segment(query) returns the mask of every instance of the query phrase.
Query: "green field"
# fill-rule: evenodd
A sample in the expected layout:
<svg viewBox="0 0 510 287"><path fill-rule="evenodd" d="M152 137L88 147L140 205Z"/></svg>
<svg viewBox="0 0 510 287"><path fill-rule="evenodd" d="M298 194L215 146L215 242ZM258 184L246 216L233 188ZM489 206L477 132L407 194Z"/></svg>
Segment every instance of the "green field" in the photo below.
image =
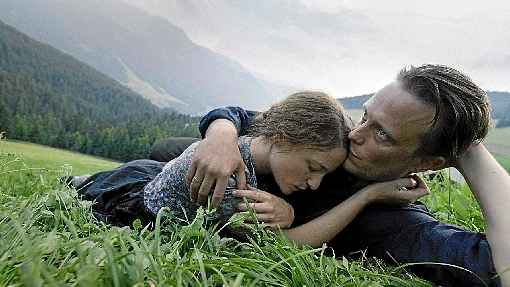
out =
<svg viewBox="0 0 510 287"><path fill-rule="evenodd" d="M7 153L16 154L19 159L31 168L42 168L54 170L62 170L70 174L76 175L93 173L98 171L111 169L119 165L121 163L113 161L87 155L35 144L23 142L0 140L0 153Z"/></svg>
<svg viewBox="0 0 510 287"><path fill-rule="evenodd" d="M510 127L506 127L504 128L495 128L491 129L487 138L486 142L490 144L495 144L510 148ZM510 157L510 154L507 155Z"/></svg>
<svg viewBox="0 0 510 287"><path fill-rule="evenodd" d="M0 243L0 286L20 285L37 286L45 285L116 286L288 286L432 286L428 283L407 272L403 266L389 266L373 258L351 259L331 257L327 248L296 247L282 236L255 226L250 240L246 242L218 237L218 227L206 227L201 214L186 227L173 224L156 225L155 230L147 230L137 222L130 228L112 227L97 221L91 214L90 203L77 199L76 191L59 184L56 180L62 164L69 164L79 173L96 171L113 167L116 163L63 151L30 144L0 141ZM443 221L453 223L473 231L484 231L484 221L475 200L466 186L461 187L436 180L428 183L433 193L424 200L436 217ZM159 216L168 222L172 216L161 211ZM41 167L47 170L29 168Z"/></svg>

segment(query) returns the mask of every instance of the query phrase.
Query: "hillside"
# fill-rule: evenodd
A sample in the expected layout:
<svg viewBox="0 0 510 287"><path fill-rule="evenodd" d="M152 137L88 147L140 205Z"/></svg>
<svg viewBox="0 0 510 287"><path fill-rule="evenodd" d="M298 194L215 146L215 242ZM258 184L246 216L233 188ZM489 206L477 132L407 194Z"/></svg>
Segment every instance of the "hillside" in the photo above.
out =
<svg viewBox="0 0 510 287"><path fill-rule="evenodd" d="M40 43L17 31L13 28L0 22L0 131L5 131L9 139L18 139L82 152L122 160L145 157L149 147L155 139L172 135L177 136L197 136L196 125L197 119L167 111L161 110L142 97L85 64L45 44Z"/></svg>
<svg viewBox="0 0 510 287"><path fill-rule="evenodd" d="M50 0L2 0L0 4L0 19L33 38L66 52L138 92L159 106L172 108L176 111L195 114L204 112L215 106L238 105L257 110L270 103L282 93L282 89L265 81L258 79L243 68L240 64L210 50L194 44L181 29L161 18L152 16L121 1L111 0L91 0L87 1L73 0L66 1Z"/></svg>
<svg viewBox="0 0 510 287"><path fill-rule="evenodd" d="M101 171L112 169L120 165L120 163L100 158L82 154L30 143L4 140L0 140L0 154L15 154L19 160L34 170L42 169L55 171L63 175L77 175L90 174Z"/></svg>

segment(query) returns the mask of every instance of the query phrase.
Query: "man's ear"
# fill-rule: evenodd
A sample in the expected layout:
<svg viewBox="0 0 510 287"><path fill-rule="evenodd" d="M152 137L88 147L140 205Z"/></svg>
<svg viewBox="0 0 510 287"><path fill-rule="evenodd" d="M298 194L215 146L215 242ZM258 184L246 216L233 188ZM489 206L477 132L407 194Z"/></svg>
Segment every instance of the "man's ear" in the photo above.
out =
<svg viewBox="0 0 510 287"><path fill-rule="evenodd" d="M432 157L427 157L421 158L421 161L417 170L417 172L421 172L429 170L439 170L447 167L446 163L447 163L446 159L444 157L440 156L434 156Z"/></svg>

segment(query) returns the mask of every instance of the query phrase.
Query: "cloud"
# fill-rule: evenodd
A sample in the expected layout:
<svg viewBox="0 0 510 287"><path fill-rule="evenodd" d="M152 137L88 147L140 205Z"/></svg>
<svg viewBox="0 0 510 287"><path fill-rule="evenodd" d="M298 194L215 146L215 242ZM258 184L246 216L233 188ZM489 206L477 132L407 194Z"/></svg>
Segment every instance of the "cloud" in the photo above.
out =
<svg viewBox="0 0 510 287"><path fill-rule="evenodd" d="M319 88L331 92L337 96L353 96L374 91L392 79L401 67L409 64L440 63L454 66L469 73L476 80L488 85L490 89L501 89L510 90L510 83L497 75L508 74L510 65L495 63L505 63L510 45L510 1L494 1L474 2L467 6L464 0L444 1L440 0L418 1L395 0L391 1L346 0L342 1L313 0L270 0L248 1L219 0L207 2L196 0L126 0L166 18L183 29L193 41L234 59L255 73L275 82L306 88Z"/></svg>

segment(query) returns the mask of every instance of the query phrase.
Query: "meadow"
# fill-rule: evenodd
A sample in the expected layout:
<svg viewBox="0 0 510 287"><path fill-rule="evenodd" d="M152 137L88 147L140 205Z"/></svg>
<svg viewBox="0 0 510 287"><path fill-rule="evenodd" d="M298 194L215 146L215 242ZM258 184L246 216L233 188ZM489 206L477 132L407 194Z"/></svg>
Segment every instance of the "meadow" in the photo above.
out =
<svg viewBox="0 0 510 287"><path fill-rule="evenodd" d="M151 230L135 221L131 227L120 228L109 226L96 220L91 213L90 203L79 200L75 190L59 183L57 177L69 174L69 167L55 168L58 164L43 159L39 161L24 154L19 154L3 148L0 153L0 247L0 286L58 286L62 285L95 286L252 286L433 286L408 272L408 266L389 266L378 260L364 257L356 259L342 257L334 258L326 245L321 248L297 247L280 235L256 226L250 239L246 242L219 237L218 232L221 227L205 227L203 214L210 211L202 211L192 222L185 226L172 225L172 215L163 210L158 215L155 228ZM428 182L433 193L424 200L439 220L456 224L475 231L484 231L484 221L476 202L466 186L459 186L437 178ZM80 171L92 171L107 168L108 164L86 168L90 158L76 154L66 160L69 165L81 164ZM228 224L239 224L240 218L233 217ZM31 164L37 164L38 169L30 169ZM59 151L55 149L53 157L57 158ZM6 142L0 142L3 147Z"/></svg>
<svg viewBox="0 0 510 287"><path fill-rule="evenodd" d="M53 170L66 169L71 174L88 174L104 170L111 169L121 164L119 162L92 156L85 155L69 151L31 143L6 140L0 140L0 152L7 154L16 154L23 162L27 167L35 169L40 168Z"/></svg>

